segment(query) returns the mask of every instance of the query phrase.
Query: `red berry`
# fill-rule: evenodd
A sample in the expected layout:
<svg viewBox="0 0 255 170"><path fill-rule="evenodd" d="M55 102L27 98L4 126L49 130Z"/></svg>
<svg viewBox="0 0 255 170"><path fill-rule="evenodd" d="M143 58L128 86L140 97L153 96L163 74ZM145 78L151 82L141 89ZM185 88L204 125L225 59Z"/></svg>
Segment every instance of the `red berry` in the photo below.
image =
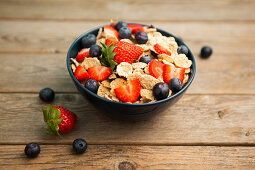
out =
<svg viewBox="0 0 255 170"><path fill-rule="evenodd" d="M118 40L119 38L119 34L117 30L113 27L108 25L105 25L104 28L104 32L106 36L115 36Z"/></svg>
<svg viewBox="0 0 255 170"><path fill-rule="evenodd" d="M163 67L163 78L165 83L169 84L169 82L172 78L176 78L180 79L183 84L183 82L185 74L185 68L177 68L173 65L171 65L165 64Z"/></svg>
<svg viewBox="0 0 255 170"><path fill-rule="evenodd" d="M144 26L136 24L130 24L129 23L128 28L130 28L130 29L132 33L132 34L136 34L136 32L140 31L144 31L149 28L148 26Z"/></svg>
<svg viewBox="0 0 255 170"><path fill-rule="evenodd" d="M81 51L77 54L76 59L78 62L83 62L86 57L90 57L89 53L89 49L85 48L86 49L79 50Z"/></svg>
<svg viewBox="0 0 255 170"><path fill-rule="evenodd" d="M149 65L149 71L150 75L156 78L158 78L161 74L162 76L163 70L163 65L165 65L160 62L156 60L154 60L150 62Z"/></svg>
<svg viewBox="0 0 255 170"><path fill-rule="evenodd" d="M166 49L158 44L156 44L154 45L154 49L157 53L158 54L166 54L171 56L171 52L167 49Z"/></svg>
<svg viewBox="0 0 255 170"><path fill-rule="evenodd" d="M96 67L92 67L88 68L88 71L90 78L98 81L102 81L108 78L112 73L112 69L108 68L110 67L100 66L94 66Z"/></svg>
<svg viewBox="0 0 255 170"><path fill-rule="evenodd" d="M85 81L89 79L89 75L85 68L83 68L80 64L76 69L74 73L75 78L80 82Z"/></svg>

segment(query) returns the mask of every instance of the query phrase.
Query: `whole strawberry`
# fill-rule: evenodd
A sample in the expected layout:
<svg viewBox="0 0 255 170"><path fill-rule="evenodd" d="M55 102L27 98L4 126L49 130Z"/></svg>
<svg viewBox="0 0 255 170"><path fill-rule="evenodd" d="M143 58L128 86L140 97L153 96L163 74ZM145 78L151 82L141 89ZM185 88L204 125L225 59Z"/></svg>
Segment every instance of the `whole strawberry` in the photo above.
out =
<svg viewBox="0 0 255 170"><path fill-rule="evenodd" d="M63 107L59 106L48 106L47 110L43 110L44 118L45 123L47 124L48 128L46 132L48 134L54 134L54 133L58 135L67 133L71 130L72 130L76 123L76 115L70 111Z"/></svg>

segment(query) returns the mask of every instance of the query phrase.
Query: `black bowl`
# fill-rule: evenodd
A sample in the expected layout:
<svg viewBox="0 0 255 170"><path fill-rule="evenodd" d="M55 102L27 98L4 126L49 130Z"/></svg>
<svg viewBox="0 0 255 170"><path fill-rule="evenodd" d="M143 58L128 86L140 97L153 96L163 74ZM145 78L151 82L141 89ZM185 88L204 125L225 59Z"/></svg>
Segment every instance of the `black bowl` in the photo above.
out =
<svg viewBox="0 0 255 170"><path fill-rule="evenodd" d="M196 69L195 59L192 53L189 48L188 58L193 62L191 69L190 76L188 81L184 87L177 93L166 99L158 101L151 103L138 104L122 103L109 100L99 96L86 89L75 77L70 66L70 58L75 58L77 54L82 48L81 43L81 39L86 35L91 33L97 35L99 28L104 27L102 26L91 30L85 33L80 36L73 42L68 51L67 56L67 68L72 79L76 87L83 96L93 105L98 109L106 113L114 118L125 120L141 120L149 118L161 112L167 108L171 106L179 100L190 85L193 80L195 75ZM178 38L167 32L157 28L157 31L161 33L166 36L170 36L174 37L178 45L185 45L182 40Z"/></svg>

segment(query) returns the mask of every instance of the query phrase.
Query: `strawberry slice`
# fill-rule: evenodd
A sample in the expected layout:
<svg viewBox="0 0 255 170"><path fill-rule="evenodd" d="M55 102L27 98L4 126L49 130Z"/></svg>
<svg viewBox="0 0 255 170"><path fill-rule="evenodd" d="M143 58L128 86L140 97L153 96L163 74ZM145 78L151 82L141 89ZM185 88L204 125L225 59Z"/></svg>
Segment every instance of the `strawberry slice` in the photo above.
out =
<svg viewBox="0 0 255 170"><path fill-rule="evenodd" d="M154 60L150 62L149 65L149 74L154 77L157 78L161 75L162 75L163 71L163 65L165 65L160 62L156 60Z"/></svg>
<svg viewBox="0 0 255 170"><path fill-rule="evenodd" d="M108 25L105 25L104 27L104 31L105 35L111 36L115 36L118 40L119 38L119 34L117 30L113 27Z"/></svg>
<svg viewBox="0 0 255 170"><path fill-rule="evenodd" d="M102 81L108 78L112 73L112 69L108 67L102 66L94 66L96 67L92 67L88 68L88 72L90 76L90 78L91 78L98 81Z"/></svg>
<svg viewBox="0 0 255 170"><path fill-rule="evenodd" d="M180 79L182 83L183 83L185 72L185 68L176 68L175 66L166 64L163 67L163 78L165 83L169 84L169 82L172 78L176 78Z"/></svg>
<svg viewBox="0 0 255 170"><path fill-rule="evenodd" d="M158 44L156 44L155 43L154 48L158 55L159 54L166 54L170 56L171 56L171 52L167 49L166 49Z"/></svg>
<svg viewBox="0 0 255 170"><path fill-rule="evenodd" d="M135 80L130 80L127 85L124 85L119 87L115 89L114 90L114 91L119 100L120 100L124 102L129 102L133 103L133 102L137 101L140 95L140 93L141 87L139 79L133 79Z"/></svg>
<svg viewBox="0 0 255 170"><path fill-rule="evenodd" d="M85 81L89 79L89 75L85 68L83 68L80 64L76 69L74 73L75 78L80 82Z"/></svg>
<svg viewBox="0 0 255 170"><path fill-rule="evenodd" d="M109 46L111 44L115 42L118 42L112 38L108 38L107 40L106 38L105 45Z"/></svg>
<svg viewBox="0 0 255 170"><path fill-rule="evenodd" d="M78 62L83 62L86 57L90 57L89 53L89 49L87 48L81 50L79 50L81 51L77 54L76 59Z"/></svg>
<svg viewBox="0 0 255 170"><path fill-rule="evenodd" d="M136 24L130 24L129 23L128 28L130 28L130 29L132 33L132 34L136 34L136 32L140 31L144 31L149 28L148 26L144 26Z"/></svg>

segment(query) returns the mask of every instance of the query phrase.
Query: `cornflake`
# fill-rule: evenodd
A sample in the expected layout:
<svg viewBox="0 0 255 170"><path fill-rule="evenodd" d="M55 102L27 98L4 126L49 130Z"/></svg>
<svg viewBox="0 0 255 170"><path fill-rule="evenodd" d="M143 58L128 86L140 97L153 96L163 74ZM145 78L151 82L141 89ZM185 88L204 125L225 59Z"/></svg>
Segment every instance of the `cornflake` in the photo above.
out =
<svg viewBox="0 0 255 170"><path fill-rule="evenodd" d="M85 58L82 64L82 66L86 69L91 68L89 67L101 66L101 65L100 61L96 58Z"/></svg>
<svg viewBox="0 0 255 170"><path fill-rule="evenodd" d="M185 54L180 54L179 56L174 58L174 62L176 66L184 68L188 68L192 65L192 61L187 58Z"/></svg>
<svg viewBox="0 0 255 170"><path fill-rule="evenodd" d="M131 44L135 44L129 39L121 39L120 41L126 42Z"/></svg>
<svg viewBox="0 0 255 170"><path fill-rule="evenodd" d="M107 78L111 80L112 79L118 78L117 77L115 73L113 73Z"/></svg>
<svg viewBox="0 0 255 170"><path fill-rule="evenodd" d="M159 59L163 59L161 60L169 63L173 63L174 62L174 58L173 57L166 54L159 54L158 57ZM166 64L165 62L164 64Z"/></svg>
<svg viewBox="0 0 255 170"><path fill-rule="evenodd" d="M77 67L73 64L71 64L72 71L75 72L76 68Z"/></svg>
<svg viewBox="0 0 255 170"><path fill-rule="evenodd" d="M135 62L137 63L132 63L133 70L134 69L142 69L146 67L148 65L146 63L140 62Z"/></svg>
<svg viewBox="0 0 255 170"><path fill-rule="evenodd" d="M96 39L100 39L102 36L102 28L100 28L97 35Z"/></svg>
<svg viewBox="0 0 255 170"><path fill-rule="evenodd" d="M153 91L151 90L145 89L141 89L140 94L142 98L147 99L153 101L155 100L153 93Z"/></svg>
<svg viewBox="0 0 255 170"><path fill-rule="evenodd" d="M113 89L115 89L119 87L127 84L126 80L125 80L121 78L118 78L114 80L110 83L110 88Z"/></svg>
<svg viewBox="0 0 255 170"><path fill-rule="evenodd" d="M183 85L187 83L189 78L189 75L187 74L185 74L183 82Z"/></svg>
<svg viewBox="0 0 255 170"><path fill-rule="evenodd" d="M121 62L118 66L117 64L117 68L116 71L119 76L127 77L132 74L133 69L131 64L126 62Z"/></svg>
<svg viewBox="0 0 255 170"><path fill-rule="evenodd" d="M107 80L103 80L101 83L104 87L111 88L110 83L110 81L106 79Z"/></svg>
<svg viewBox="0 0 255 170"><path fill-rule="evenodd" d="M100 85L98 89L97 94L98 95L105 98L105 95L109 95L110 94L110 90L102 85Z"/></svg>
<svg viewBox="0 0 255 170"><path fill-rule="evenodd" d="M71 58L70 59L75 65L77 68L80 64L75 60L77 59Z"/></svg>
<svg viewBox="0 0 255 170"><path fill-rule="evenodd" d="M140 79L139 77L140 82L142 87L146 89L153 89L153 88L155 85L156 84L160 82L159 80L150 75L142 75Z"/></svg>

